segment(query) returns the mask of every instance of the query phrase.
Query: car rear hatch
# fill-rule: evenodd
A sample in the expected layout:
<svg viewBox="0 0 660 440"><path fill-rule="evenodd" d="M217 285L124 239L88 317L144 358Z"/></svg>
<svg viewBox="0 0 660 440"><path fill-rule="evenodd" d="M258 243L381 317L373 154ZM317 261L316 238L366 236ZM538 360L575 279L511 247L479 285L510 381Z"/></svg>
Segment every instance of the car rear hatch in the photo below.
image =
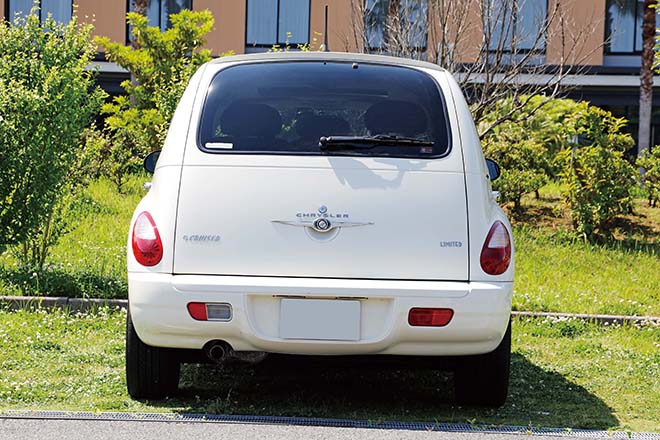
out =
<svg viewBox="0 0 660 440"><path fill-rule="evenodd" d="M244 64L221 71L213 80L203 106L200 126L194 127L184 160L179 197L175 244L174 273L183 274L436 280L468 280L468 250L466 194L459 147L451 149L452 137L447 107L439 86L428 74L408 68L372 65L355 67L345 63L299 63ZM319 150L319 137L350 136L351 141L340 141L331 150ZM377 134L396 140L369 144Z"/></svg>

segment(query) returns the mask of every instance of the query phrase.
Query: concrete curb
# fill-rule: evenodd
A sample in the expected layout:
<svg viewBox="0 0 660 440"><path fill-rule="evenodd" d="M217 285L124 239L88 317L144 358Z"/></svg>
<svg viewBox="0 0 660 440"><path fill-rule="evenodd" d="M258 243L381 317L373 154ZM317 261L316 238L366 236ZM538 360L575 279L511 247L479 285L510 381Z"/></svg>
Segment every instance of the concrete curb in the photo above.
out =
<svg viewBox="0 0 660 440"><path fill-rule="evenodd" d="M128 301L121 299L91 299L56 297L1 296L0 297L0 305L5 305L11 310L15 310L33 307L49 309L54 308L61 308L76 312L83 312L105 307L128 309ZM597 323L603 325L640 324L660 325L660 317L652 316L599 315L545 312L513 311L512 315L517 317L540 318L547 318L555 320L567 320L574 319Z"/></svg>
<svg viewBox="0 0 660 440"><path fill-rule="evenodd" d="M597 323L602 325L629 324L641 324L660 325L660 317L654 316L632 316L622 315L576 314L564 313L544 312L512 311L513 316L537 318L548 318L558 320L562 320L575 319Z"/></svg>
<svg viewBox="0 0 660 440"><path fill-rule="evenodd" d="M128 309L128 301L121 299L91 299L58 297L40 297L18 296L0 296L0 304L5 305L11 310L15 310L27 308L42 308L47 309L58 308L65 309L76 312L83 312L97 309L101 307L106 307Z"/></svg>

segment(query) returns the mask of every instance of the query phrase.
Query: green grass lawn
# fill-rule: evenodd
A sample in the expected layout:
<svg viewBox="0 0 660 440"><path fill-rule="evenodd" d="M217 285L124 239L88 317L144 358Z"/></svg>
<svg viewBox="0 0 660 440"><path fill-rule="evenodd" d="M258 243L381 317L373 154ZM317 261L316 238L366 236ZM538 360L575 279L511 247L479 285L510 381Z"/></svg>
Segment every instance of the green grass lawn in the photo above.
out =
<svg viewBox="0 0 660 440"><path fill-rule="evenodd" d="M604 245L595 245L555 236L545 230L526 227L515 227L514 240L516 248L516 267L515 290L513 302L516 310L634 315L649 315L660 316L660 259L658 254L644 249L629 249Z"/></svg>
<svg viewBox="0 0 660 440"><path fill-rule="evenodd" d="M11 409L60 409L94 411L200 412L207 413L304 416L365 419L374 421L393 420L417 420L645 431L660 431L660 328L602 327L577 321L514 320L512 378L508 403L500 409L461 408L452 404L452 376L432 370L410 370L343 368L304 364L296 360L282 364L267 361L257 367L218 367L189 365L184 368L180 397L161 401L134 401L126 394L124 374L124 312L102 309L96 313L71 315L61 311L0 311L0 411Z"/></svg>
<svg viewBox="0 0 660 440"><path fill-rule="evenodd" d="M541 190L541 198L526 197L523 201L527 210L521 215L512 212L510 216L514 227L514 241L516 248L516 268L514 308L520 310L660 316L660 208L649 208L645 200L636 200L634 214L612 219L612 236L597 243L588 243L570 234L570 221L566 212L562 212L558 187L550 184Z"/></svg>
<svg viewBox="0 0 660 440"><path fill-rule="evenodd" d="M134 209L146 192L142 188L142 184L149 179L145 177L133 177L125 186L125 194L119 194L113 184L104 178L94 182L85 190L82 202L70 213L72 230L63 236L51 252L43 274L27 273L19 267L17 260L9 251L0 256L0 295L34 295L113 298L127 298L126 263L125 251L130 220Z"/></svg>
<svg viewBox="0 0 660 440"><path fill-rule="evenodd" d="M516 251L516 276L514 308L520 310L641 315L660 315L660 208L650 209L640 200L636 208L636 215L617 220L614 237L599 244L588 244L567 234L569 224L564 215L558 214L557 188L548 185L541 193L542 199L527 197L523 201L527 208L524 215L512 215ZM9 252L0 257L0 295L38 294L55 296L125 298L127 293L125 266L125 245L131 214L144 192L141 185L148 177L131 178L125 195L118 194L110 182L102 179L93 183L86 191L84 201L72 215L74 227L53 250L47 267L43 274L24 273Z"/></svg>

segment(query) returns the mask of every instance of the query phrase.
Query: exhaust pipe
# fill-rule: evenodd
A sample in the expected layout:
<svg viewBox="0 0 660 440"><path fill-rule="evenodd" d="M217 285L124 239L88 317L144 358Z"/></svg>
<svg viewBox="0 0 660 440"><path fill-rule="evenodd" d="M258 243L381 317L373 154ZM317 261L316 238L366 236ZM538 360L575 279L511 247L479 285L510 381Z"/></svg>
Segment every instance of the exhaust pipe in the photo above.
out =
<svg viewBox="0 0 660 440"><path fill-rule="evenodd" d="M212 361L219 364L225 362L226 359L232 357L233 350L231 348L226 342L222 341L211 341L205 346L204 350L208 358Z"/></svg>
<svg viewBox="0 0 660 440"><path fill-rule="evenodd" d="M235 352L231 346L227 342L219 340L215 340L207 343L204 347L204 351L208 359L217 364L224 364L237 361L252 364L256 364L262 361L267 357L267 353L263 352L252 352L248 351L244 352Z"/></svg>

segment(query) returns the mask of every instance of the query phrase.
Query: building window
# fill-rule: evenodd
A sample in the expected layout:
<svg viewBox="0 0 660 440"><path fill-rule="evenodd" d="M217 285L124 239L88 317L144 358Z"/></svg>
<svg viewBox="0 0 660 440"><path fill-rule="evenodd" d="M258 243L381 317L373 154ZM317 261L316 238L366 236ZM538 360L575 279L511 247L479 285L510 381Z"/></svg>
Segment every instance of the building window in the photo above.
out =
<svg viewBox="0 0 660 440"><path fill-rule="evenodd" d="M72 17L72 1L54 0L42 0L38 3L39 9L40 20L44 22L50 13L54 20L61 23L68 23ZM29 15L30 11L35 5L35 0L9 0L8 5L8 19L12 21L16 14L23 16Z"/></svg>
<svg viewBox="0 0 660 440"><path fill-rule="evenodd" d="M310 0L247 0L246 45L256 47L269 47L287 44L293 45L309 43L310 9Z"/></svg>
<svg viewBox="0 0 660 440"><path fill-rule="evenodd" d="M148 19L148 25L158 27L164 32L171 27L170 15L178 13L185 9L192 9L192 0L147 0L147 11L146 15ZM129 0L129 11L134 11L133 1Z"/></svg>
<svg viewBox="0 0 660 440"><path fill-rule="evenodd" d="M608 0L607 5L606 36L606 52L616 54L630 54L641 53L642 49L642 30L644 7L644 1L634 0Z"/></svg>
<svg viewBox="0 0 660 440"><path fill-rule="evenodd" d="M421 51L426 50L428 29L428 0L365 0L365 34L366 42L371 51L385 51L389 45L387 41L389 37L388 31L402 33L398 37L406 42L408 49L416 49ZM398 25L391 22L391 18L395 18L399 21Z"/></svg>
<svg viewBox="0 0 660 440"><path fill-rule="evenodd" d="M548 0L490 0L486 7L486 12L483 17L484 23L484 31L489 38L489 50L507 52L544 52L546 46L545 35L541 33L546 27Z"/></svg>

